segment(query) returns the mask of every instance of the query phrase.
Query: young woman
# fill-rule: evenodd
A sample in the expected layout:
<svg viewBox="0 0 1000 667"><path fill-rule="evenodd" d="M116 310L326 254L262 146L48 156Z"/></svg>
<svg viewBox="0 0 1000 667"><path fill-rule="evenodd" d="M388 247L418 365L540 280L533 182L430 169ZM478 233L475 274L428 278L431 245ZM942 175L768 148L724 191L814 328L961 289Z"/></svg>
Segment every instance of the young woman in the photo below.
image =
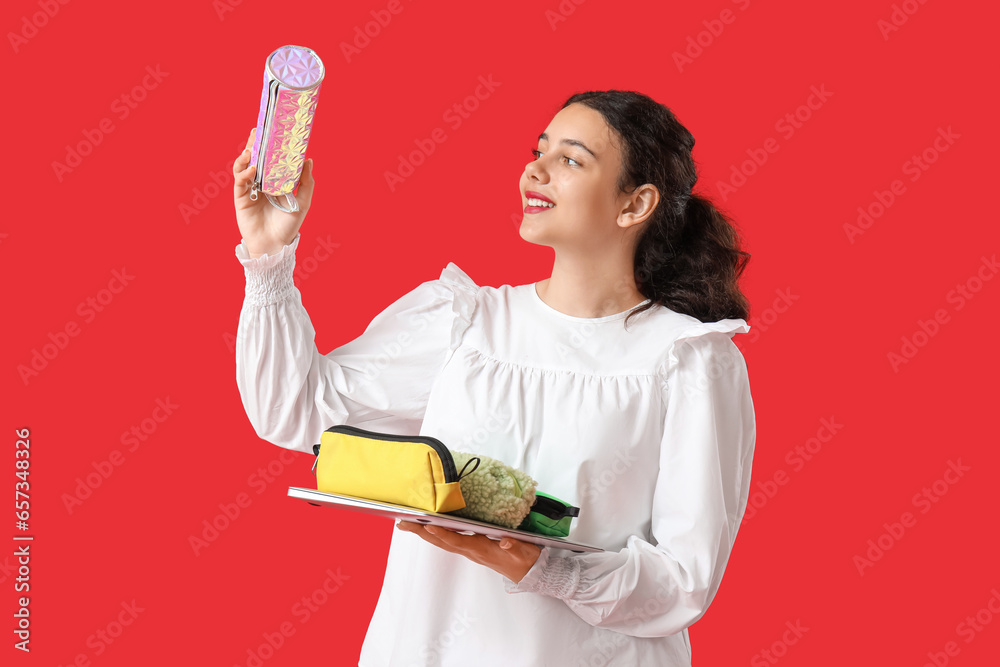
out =
<svg viewBox="0 0 1000 667"><path fill-rule="evenodd" d="M569 538L603 547L605 552L582 554L400 522L393 534L383 586L359 660L363 667L426 665L691 665L687 628L704 614L718 590L747 503L756 424L745 362L731 337L747 330L748 304L736 284L748 258L732 225L705 199L691 192L697 176L691 153L695 140L668 109L642 94L612 90L572 95L544 130L520 179L523 240L555 249L551 277L529 285L479 286L452 262L435 279L420 283L379 314L360 337L322 356L292 276L299 231L313 196L312 160L306 163L297 197L302 210L289 215L250 195L249 147L234 164L236 216L243 239L236 250L248 282L237 341L237 382L249 418L260 438L305 453L330 425L347 424L375 431L435 436L454 450L482 453L527 472L546 491L581 508Z"/></svg>

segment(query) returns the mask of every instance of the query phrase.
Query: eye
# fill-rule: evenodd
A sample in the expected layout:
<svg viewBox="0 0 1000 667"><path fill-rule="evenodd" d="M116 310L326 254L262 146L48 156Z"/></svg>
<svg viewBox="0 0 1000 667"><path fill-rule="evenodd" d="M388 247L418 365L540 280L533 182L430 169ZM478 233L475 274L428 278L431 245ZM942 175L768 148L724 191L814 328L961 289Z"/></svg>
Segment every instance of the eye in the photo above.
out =
<svg viewBox="0 0 1000 667"><path fill-rule="evenodd" d="M536 161L543 153L540 151L532 148L531 153L534 157ZM573 165L577 166L581 166L580 163L575 160L574 159L564 155L565 156L561 156L574 164Z"/></svg>

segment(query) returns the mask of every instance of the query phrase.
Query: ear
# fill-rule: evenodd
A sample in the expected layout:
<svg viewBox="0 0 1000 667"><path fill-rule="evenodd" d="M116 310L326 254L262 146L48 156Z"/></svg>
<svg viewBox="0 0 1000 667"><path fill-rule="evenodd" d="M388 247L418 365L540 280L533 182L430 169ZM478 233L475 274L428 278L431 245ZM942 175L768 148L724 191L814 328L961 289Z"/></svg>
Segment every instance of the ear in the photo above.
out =
<svg viewBox="0 0 1000 667"><path fill-rule="evenodd" d="M652 184L643 184L630 193L624 203L617 220L618 226L624 229L643 223L652 215L660 200L659 190Z"/></svg>

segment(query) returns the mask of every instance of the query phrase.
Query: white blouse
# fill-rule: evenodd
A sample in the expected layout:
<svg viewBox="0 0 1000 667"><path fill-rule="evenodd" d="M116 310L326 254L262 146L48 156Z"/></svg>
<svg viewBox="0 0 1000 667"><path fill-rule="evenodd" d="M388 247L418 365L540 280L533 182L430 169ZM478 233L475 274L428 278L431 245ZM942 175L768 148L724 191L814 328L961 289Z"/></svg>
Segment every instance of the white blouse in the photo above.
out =
<svg viewBox="0 0 1000 667"><path fill-rule="evenodd" d="M742 318L706 323L655 304L622 327L627 312L594 319L564 315L541 300L533 285L479 286L452 262L436 278L419 284L375 317L362 335L322 356L315 347L315 333L292 276L297 238L275 255L251 260L242 242L235 252L245 268L246 288L236 345L237 382L249 420L260 437L282 447L309 453L325 428L342 423L385 433L432 435L454 450L483 453L524 471L539 482L538 489L581 508L568 538L602 547L606 552L581 554L547 547L519 585L492 570L394 528L383 586L360 656L361 667L480 664L504 666L650 665L680 667L692 664L687 628L705 613L720 584L747 503L755 438L755 419L745 360L731 338L750 329Z"/></svg>

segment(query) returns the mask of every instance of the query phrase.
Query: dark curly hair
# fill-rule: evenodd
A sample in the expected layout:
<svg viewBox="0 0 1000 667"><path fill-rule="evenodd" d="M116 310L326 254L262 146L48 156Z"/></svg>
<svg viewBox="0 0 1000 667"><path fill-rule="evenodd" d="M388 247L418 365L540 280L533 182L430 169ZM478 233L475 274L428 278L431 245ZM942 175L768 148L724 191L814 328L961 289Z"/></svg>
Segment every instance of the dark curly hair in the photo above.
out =
<svg viewBox="0 0 1000 667"><path fill-rule="evenodd" d="M730 318L749 319L749 302L739 289L738 281L751 255L740 248L739 234L727 216L718 210L709 199L692 192L698 174L692 155L695 139L667 107L640 93L630 91L608 90L577 93L568 98L562 108L578 102L599 112L621 141L622 168L616 187L622 192L630 192L644 184L653 184L660 193L660 200L638 236L634 258L634 275L637 289L651 302L631 311L625 321L656 304L693 316L704 323Z"/></svg>

